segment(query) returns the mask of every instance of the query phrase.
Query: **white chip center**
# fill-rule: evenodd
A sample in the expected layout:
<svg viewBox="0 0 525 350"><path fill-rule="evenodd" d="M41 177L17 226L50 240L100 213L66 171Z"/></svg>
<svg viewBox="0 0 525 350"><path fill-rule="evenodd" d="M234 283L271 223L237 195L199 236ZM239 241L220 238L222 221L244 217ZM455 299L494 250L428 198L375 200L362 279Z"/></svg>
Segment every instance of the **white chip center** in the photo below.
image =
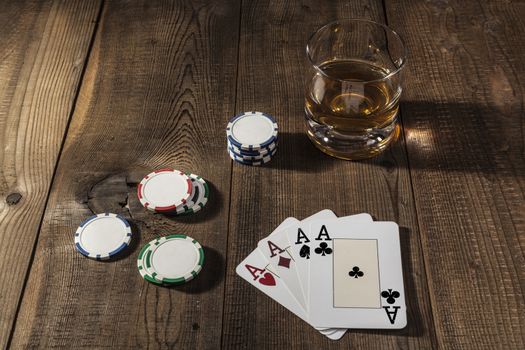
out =
<svg viewBox="0 0 525 350"><path fill-rule="evenodd" d="M155 175L148 179L143 188L143 195L150 204L158 207L162 207L180 204L182 199L188 199L188 188L187 177L182 176L178 173L169 171L171 172L162 172Z"/></svg>
<svg viewBox="0 0 525 350"><path fill-rule="evenodd" d="M126 241L127 231L125 224L120 219L113 217L98 217L87 224L81 232L80 237L81 246L88 252L92 254L105 255L113 251L122 245L122 243Z"/></svg>
<svg viewBox="0 0 525 350"><path fill-rule="evenodd" d="M164 278L179 278L184 276L193 271L199 260L199 253L197 248L190 240L182 239L171 239L164 242L156 248L152 257L152 266L156 272Z"/></svg>
<svg viewBox="0 0 525 350"><path fill-rule="evenodd" d="M274 130L274 124L270 119L260 114L247 114L237 119L233 124L231 128L231 132L234 138L235 139L242 144L248 145L261 144L268 140L272 137Z"/></svg>

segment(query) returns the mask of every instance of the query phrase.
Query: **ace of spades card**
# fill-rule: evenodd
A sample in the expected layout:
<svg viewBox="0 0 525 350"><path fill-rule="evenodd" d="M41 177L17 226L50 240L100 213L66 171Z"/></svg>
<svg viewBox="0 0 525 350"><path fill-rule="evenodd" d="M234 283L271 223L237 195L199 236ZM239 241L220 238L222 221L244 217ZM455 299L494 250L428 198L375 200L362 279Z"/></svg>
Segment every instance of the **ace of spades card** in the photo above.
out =
<svg viewBox="0 0 525 350"><path fill-rule="evenodd" d="M369 214L363 213L339 218L330 210L324 210L308 218L291 225L286 229L286 234L290 247L291 254L295 257L296 261L298 275L308 304L309 294L309 263L311 255L315 253L316 245L326 237L320 232L309 232L310 222L320 220L327 220L336 219L343 224L348 225L358 222L370 223L374 221Z"/></svg>
<svg viewBox="0 0 525 350"><path fill-rule="evenodd" d="M310 257L309 282L309 322L316 327L350 328L361 329L398 329L406 327L406 311L402 271L398 225L392 222L355 223L349 225L336 219L311 222L309 230L311 235L317 234L318 239Z"/></svg>
<svg viewBox="0 0 525 350"><path fill-rule="evenodd" d="M298 303L282 280L275 272L262 253L259 249L256 249L238 265L235 272L242 278L293 313L306 322L308 322L306 312ZM316 328L320 333L333 340L339 340L347 330L343 330L326 328ZM290 225L298 223L299 220L292 218L286 218L274 232L275 233Z"/></svg>
<svg viewBox="0 0 525 350"><path fill-rule="evenodd" d="M296 239L302 242L302 246L307 246L310 241L307 236L301 228L304 228L308 233L308 223L314 220L334 219L338 217L331 210L325 209L301 221L296 220L288 225L287 229L283 230L276 230L270 235L258 243L258 247L274 269L279 275L303 308L307 311L307 300L308 262L304 260L298 251L297 245L294 241L295 237L290 241L289 232L300 232L301 236ZM358 214L339 219L346 222L363 221L372 221L371 215L366 214Z"/></svg>
<svg viewBox="0 0 525 350"><path fill-rule="evenodd" d="M294 296L305 311L307 310L306 298L297 271L296 261L290 251L290 245L285 235L281 233L275 233L259 241L258 248L269 262L278 275L281 277L290 291Z"/></svg>

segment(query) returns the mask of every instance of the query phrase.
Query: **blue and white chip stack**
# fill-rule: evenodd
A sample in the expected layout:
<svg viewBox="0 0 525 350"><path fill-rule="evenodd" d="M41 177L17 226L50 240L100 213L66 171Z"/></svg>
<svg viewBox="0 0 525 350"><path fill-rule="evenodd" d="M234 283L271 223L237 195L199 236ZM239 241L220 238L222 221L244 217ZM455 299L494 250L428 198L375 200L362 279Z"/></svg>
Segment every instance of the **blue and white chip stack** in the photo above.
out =
<svg viewBox="0 0 525 350"><path fill-rule="evenodd" d="M246 165L258 166L269 162L275 154L277 150L278 138L278 125L273 117L265 113L252 111L253 112L244 112L237 115L230 119L226 129L227 139L227 146L228 152L231 158L238 163Z"/></svg>

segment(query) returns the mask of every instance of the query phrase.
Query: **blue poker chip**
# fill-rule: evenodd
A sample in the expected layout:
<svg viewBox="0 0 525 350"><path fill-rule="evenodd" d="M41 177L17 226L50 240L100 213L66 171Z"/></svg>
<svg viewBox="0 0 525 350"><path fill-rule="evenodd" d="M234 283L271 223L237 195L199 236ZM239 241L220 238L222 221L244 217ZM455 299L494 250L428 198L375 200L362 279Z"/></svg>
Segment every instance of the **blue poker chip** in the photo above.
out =
<svg viewBox="0 0 525 350"><path fill-rule="evenodd" d="M237 156L232 152L228 151L229 154L231 159L238 163L245 165L256 166L262 165L269 162L272 158L271 156L266 156L259 160L246 160L241 157Z"/></svg>
<svg viewBox="0 0 525 350"><path fill-rule="evenodd" d="M253 112L244 112L237 115L230 119L226 129L226 132L229 143L241 150L254 151L267 147L276 142L278 133L278 127L275 119L271 116L265 113L252 111Z"/></svg>
<svg viewBox="0 0 525 350"><path fill-rule="evenodd" d="M276 148L275 148L268 153L260 155L246 155L246 153L239 153L231 148L228 148L229 152L233 154L235 157L246 161L259 161L265 158L272 157L276 154L277 150Z"/></svg>
<svg viewBox="0 0 525 350"><path fill-rule="evenodd" d="M265 147L258 150L251 150L253 151L244 150L240 149L234 145L232 145L228 140L228 149L239 155L250 156L264 156L270 153L277 148L278 143L277 139L275 142Z"/></svg>
<svg viewBox="0 0 525 350"><path fill-rule="evenodd" d="M98 260L106 260L119 253L128 247L131 240L132 232L128 221L119 215L110 213L102 213L90 217L83 221L75 232L75 246L78 252L87 257Z"/></svg>

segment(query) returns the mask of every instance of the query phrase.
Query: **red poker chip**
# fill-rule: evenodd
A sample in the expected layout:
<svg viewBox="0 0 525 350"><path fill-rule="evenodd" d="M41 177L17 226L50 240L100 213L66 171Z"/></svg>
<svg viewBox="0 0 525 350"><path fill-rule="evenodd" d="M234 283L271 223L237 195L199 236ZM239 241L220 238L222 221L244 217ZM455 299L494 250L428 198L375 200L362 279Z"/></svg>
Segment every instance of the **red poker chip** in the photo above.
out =
<svg viewBox="0 0 525 350"><path fill-rule="evenodd" d="M159 169L145 176L138 185L137 191L138 197L143 206L149 210L159 212L167 212L176 211L178 207L186 205L192 194L193 186L190 178L181 171L173 169Z"/></svg>

